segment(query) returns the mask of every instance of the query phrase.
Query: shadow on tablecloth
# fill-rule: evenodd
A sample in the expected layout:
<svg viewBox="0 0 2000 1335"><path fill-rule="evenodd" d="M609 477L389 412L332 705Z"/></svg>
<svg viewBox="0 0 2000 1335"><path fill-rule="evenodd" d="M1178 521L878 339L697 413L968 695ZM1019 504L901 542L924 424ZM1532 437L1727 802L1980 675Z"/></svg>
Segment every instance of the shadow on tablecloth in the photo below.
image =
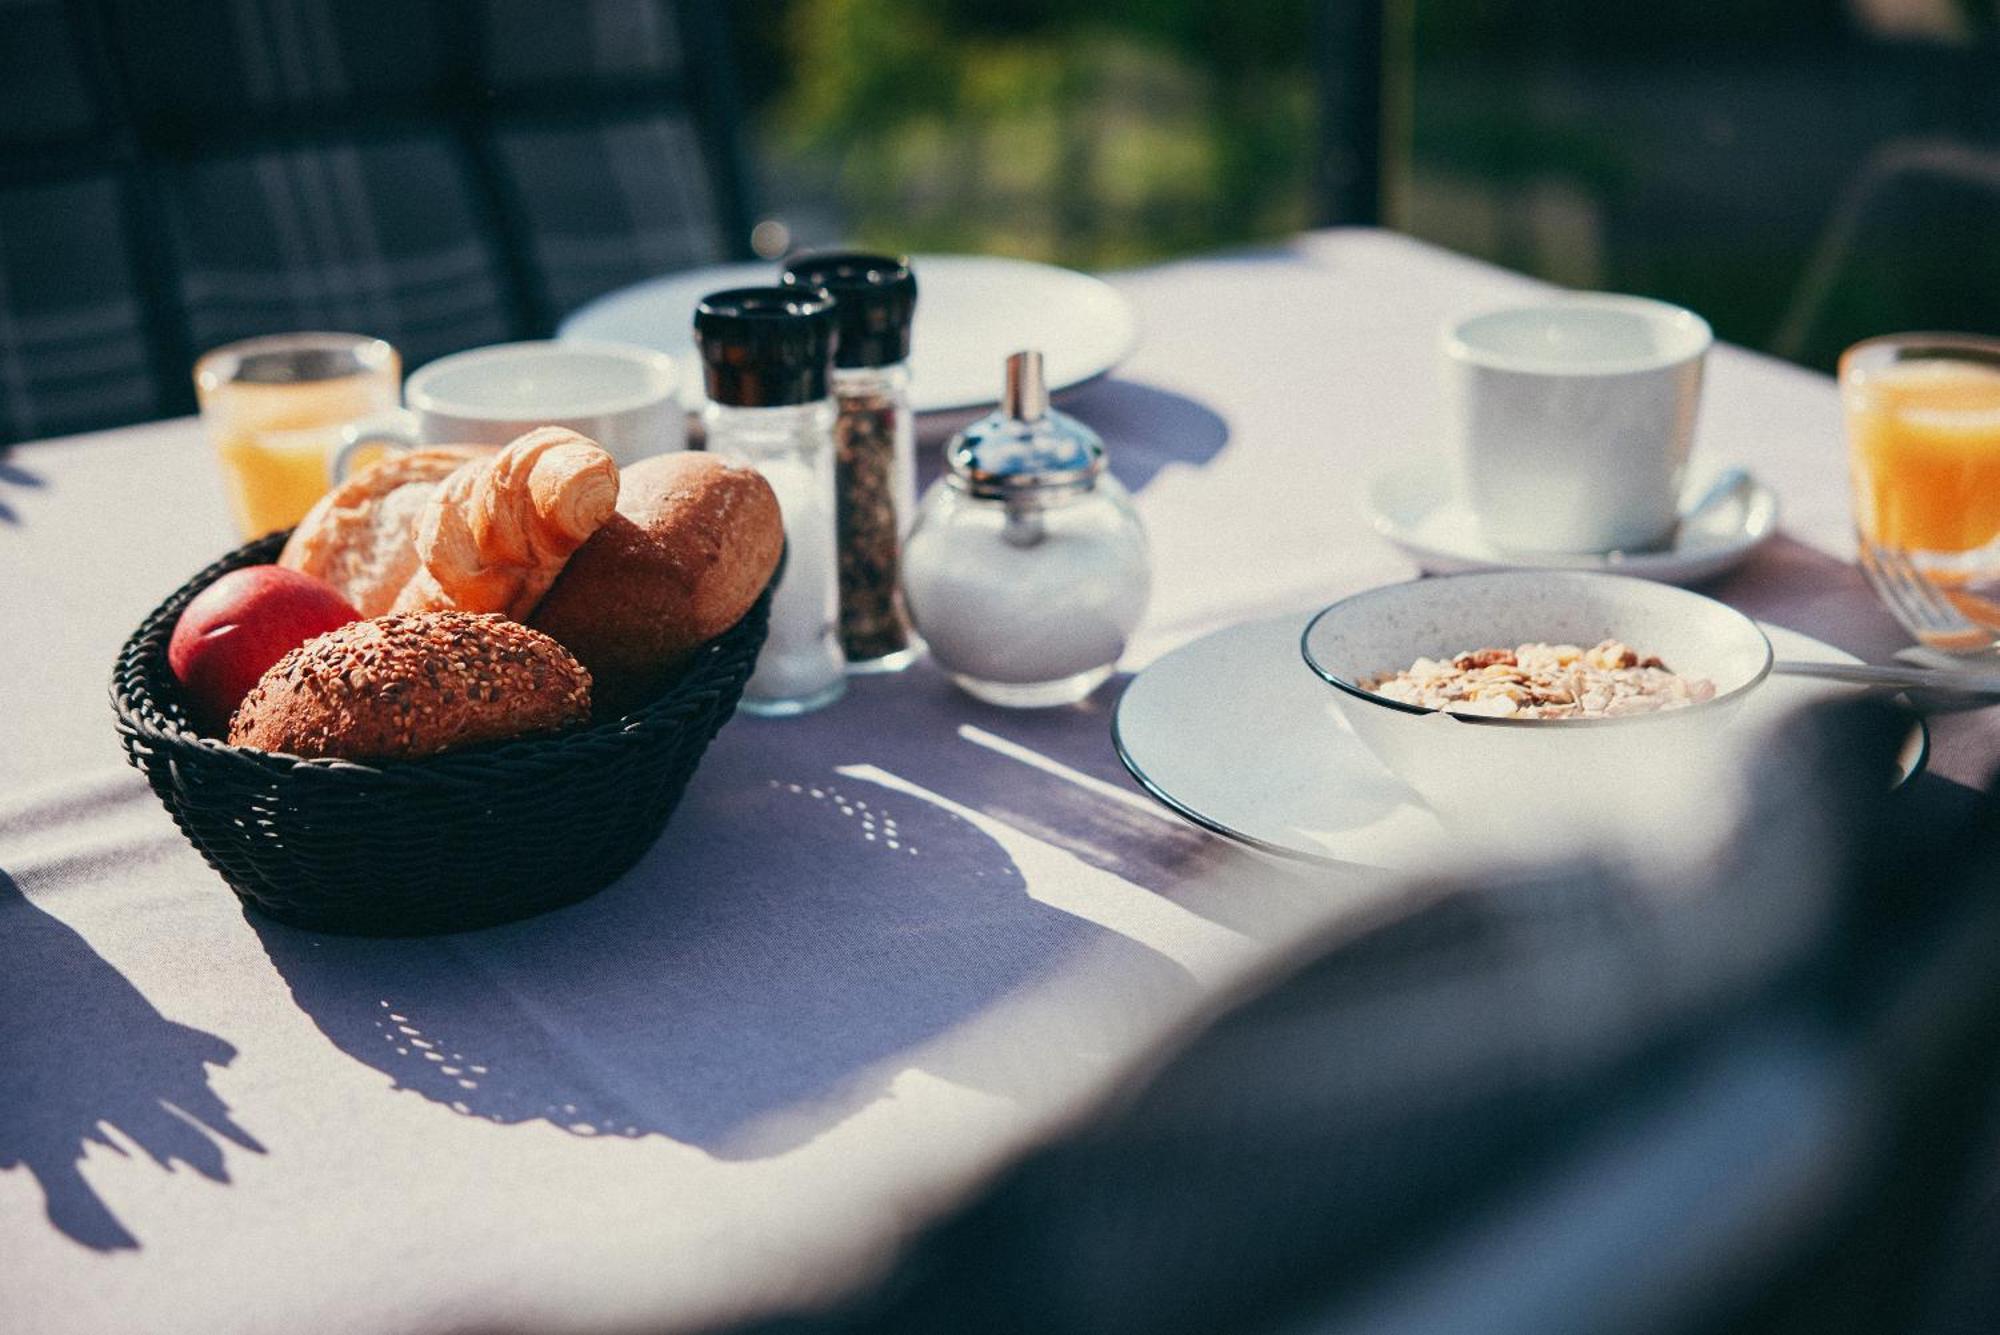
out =
<svg viewBox="0 0 2000 1335"><path fill-rule="evenodd" d="M1134 494L1145 489L1163 469L1174 463L1199 468L1214 459L1226 445L1230 434L1225 420L1205 404L1159 387L1112 376L1080 388L1064 400L1063 407L1099 432L1105 439L1112 473Z"/></svg>
<svg viewBox="0 0 2000 1335"><path fill-rule="evenodd" d="M1703 585L1701 590L1751 615L1822 640L1872 663L1888 661L1895 651L1914 642L1875 595L1858 566L1815 549L1782 532L1775 535L1743 568Z"/></svg>
<svg viewBox="0 0 2000 1335"><path fill-rule="evenodd" d="M500 1123L545 1121L583 1135L666 1135L721 1154L756 1155L800 1142L881 1094L897 1058L964 1024L1031 982L1078 960L1129 998L1135 1034L1192 989L1185 973L1148 948L1039 901L1003 837L1064 878L1094 875L1163 894L1233 854L1153 807L1123 773L1109 742L1109 713L1123 678L1075 708L1018 713L970 703L927 664L895 678L857 679L841 704L799 721L737 720L718 740L663 842L620 884L588 903L528 923L436 941L358 942L313 936L252 918L300 1005L339 1047L435 1102ZM1160 388L1108 378L1065 397L1064 405L1106 435L1115 474L1136 492L1171 464L1206 465L1228 442L1227 423L1203 404ZM1041 1080L1053 1063L1111 1061L1130 1049L1097 1007L1083 1035L1022 1034L1022 1051L951 1062L945 1078L1002 1087L1011 1063ZM940 443L927 434L919 469L926 485L941 467ZM1202 905L1203 915L1227 922L1227 903ZM782 1114L783 1130L746 1134Z"/></svg>
<svg viewBox="0 0 2000 1335"><path fill-rule="evenodd" d="M11 459L5 449L0 449L0 487L41 489L47 485L42 476L29 470ZM5 498L4 492L0 492L0 524L15 525L21 523L18 511Z"/></svg>
<svg viewBox="0 0 2000 1335"><path fill-rule="evenodd" d="M377 941L316 936L252 917L269 955L302 1008L335 1045L431 1101L502 1124L543 1121L582 1135L664 1135L727 1157L756 1157L806 1140L877 1097L923 1047L1057 971L1103 989L1082 1025L993 1025L968 1063L961 1051L931 1074L981 1087L1047 1079L1057 1069L1121 1059L1192 990L1186 972L1149 948L1035 897L1035 890L1098 883L1113 895L1171 883L1190 863L1216 854L1204 837L1097 788L1117 772L1101 701L1029 717L973 706L926 666L896 679L857 679L844 702L799 720L736 719L716 742L665 838L632 873L593 900L529 922L441 939Z"/></svg>
<svg viewBox="0 0 2000 1335"><path fill-rule="evenodd" d="M77 933L27 900L11 878L0 871L0 1170L25 1166L43 1190L49 1221L70 1238L95 1250L136 1249L139 1245L80 1173L78 1165L90 1143L122 1153L130 1143L167 1170L181 1163L214 1182L229 1182L222 1141L262 1154L264 1148L232 1118L230 1110L209 1085L209 1068L229 1065L236 1049L215 1035L168 1020Z"/></svg>

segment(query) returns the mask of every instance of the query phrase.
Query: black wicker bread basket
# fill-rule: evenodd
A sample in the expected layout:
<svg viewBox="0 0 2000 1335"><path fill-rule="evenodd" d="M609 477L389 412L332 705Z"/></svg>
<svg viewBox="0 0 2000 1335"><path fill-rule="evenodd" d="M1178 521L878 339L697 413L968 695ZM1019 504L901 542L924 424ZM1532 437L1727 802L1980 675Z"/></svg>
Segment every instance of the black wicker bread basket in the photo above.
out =
<svg viewBox="0 0 2000 1335"><path fill-rule="evenodd" d="M710 741L732 714L767 633L771 587L736 625L698 650L682 678L655 701L622 717L553 737L522 740L415 761L375 763L311 760L237 747L197 734L167 662L167 647L180 612L199 591L228 571L274 560L285 534L248 543L197 574L146 618L119 655L111 694L125 748L188 838L245 902L286 923L323 931L368 935L414 935L464 930L513 920L586 898L632 866L660 835Z"/></svg>

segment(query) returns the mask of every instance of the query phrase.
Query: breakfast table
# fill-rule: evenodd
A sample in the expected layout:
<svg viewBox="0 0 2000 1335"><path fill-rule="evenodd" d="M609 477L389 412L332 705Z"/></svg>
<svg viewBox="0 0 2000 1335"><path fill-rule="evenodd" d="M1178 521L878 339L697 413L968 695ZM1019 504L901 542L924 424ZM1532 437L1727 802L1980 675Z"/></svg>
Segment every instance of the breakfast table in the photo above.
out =
<svg viewBox="0 0 2000 1335"><path fill-rule="evenodd" d="M153 605L235 540L200 426L190 418L15 447L0 463L0 1109L0 1328L13 1332L685 1328L809 1299L881 1263L896 1242L1006 1159L1091 1106L1152 1043L1311 935L1394 909L1402 876L1278 863L1197 829L1150 800L1119 766L1108 723L1123 677L1074 708L1014 712L970 701L930 666L854 679L843 701L800 719L735 718L717 738L666 834L636 868L595 898L538 918L454 937L378 940L312 935L247 913L181 835L117 745L105 688L118 645ZM1064 407L1100 432L1151 533L1155 592L1127 672L1198 636L1248 618L1307 614L1341 595L1417 573L1365 520L1358 501L1373 470L1439 449L1434 343L1448 316L1537 292L1534 282L1385 231L1345 229L1109 277L1137 308L1144 343L1124 367L1066 396ZM1782 532L1707 593L1878 662L1909 642L1854 568L1838 403L1827 377L1721 346L1710 358L1699 448L1748 468L1782 500ZM2000 759L2000 712L1939 715L1917 797L1983 784ZM952 422L925 421L928 468Z"/></svg>

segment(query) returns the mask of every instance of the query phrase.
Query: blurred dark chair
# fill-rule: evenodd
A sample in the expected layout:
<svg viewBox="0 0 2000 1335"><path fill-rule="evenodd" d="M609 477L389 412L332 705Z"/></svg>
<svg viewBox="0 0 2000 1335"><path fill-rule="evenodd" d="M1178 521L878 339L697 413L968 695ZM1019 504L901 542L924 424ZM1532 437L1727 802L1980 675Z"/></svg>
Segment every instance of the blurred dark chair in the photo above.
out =
<svg viewBox="0 0 2000 1335"><path fill-rule="evenodd" d="M1320 226L1380 224L1383 205L1383 153L1387 7L1382 0L1314 0L1311 38L1316 100L1316 136L1310 182L1313 223Z"/></svg>
<svg viewBox="0 0 2000 1335"><path fill-rule="evenodd" d="M255 334L308 327L353 330L389 338L412 365L481 342L546 335L563 313L596 294L655 273L748 254L748 206L723 5L702 0L181 0L15 0L0 14L0 314L0 444L190 411L192 358L212 345Z"/></svg>
<svg viewBox="0 0 2000 1335"><path fill-rule="evenodd" d="M1890 140L1870 153L1840 196L1772 344L1777 355L1811 364L1832 365L1844 348L1870 335L1916 329L2000 334L2000 314L1991 301L2000 288L2000 164L2000 147L1983 147L1957 140L1920 138Z"/></svg>
<svg viewBox="0 0 2000 1335"><path fill-rule="evenodd" d="M1991 329L2000 300L2000 266L1992 240L2000 212L1975 184L1911 160L1911 144L1992 153L2000 143L2000 10L1982 0L1866 4L1840 0L1754 0L1726 5L1687 0L1612 6L1593 0L1430 0L1390 8L1392 16L1413 15L1409 29L1392 28L1394 77L1411 83L1391 96L1395 222L1419 236L1569 286L1641 293L1688 305L1708 318L1718 337L1830 370L1840 349L1861 337L1901 329ZM1840 264L1837 284L1824 282L1827 248L1851 237L1853 264Z"/></svg>
<svg viewBox="0 0 2000 1335"><path fill-rule="evenodd" d="M1971 802L1947 784L1885 800L1880 784L1906 724L1878 705L1805 717L1759 759L1735 839L1711 861L1662 884L1590 864L1430 889L1385 922L1331 939L1245 993L1144 1068L1145 1078L921 1235L887 1276L835 1308L753 1326L762 1335L1036 1331L1049 1335L1310 1332L1866 1335L2000 1330L1994 1143L2000 1115L2000 791Z"/></svg>

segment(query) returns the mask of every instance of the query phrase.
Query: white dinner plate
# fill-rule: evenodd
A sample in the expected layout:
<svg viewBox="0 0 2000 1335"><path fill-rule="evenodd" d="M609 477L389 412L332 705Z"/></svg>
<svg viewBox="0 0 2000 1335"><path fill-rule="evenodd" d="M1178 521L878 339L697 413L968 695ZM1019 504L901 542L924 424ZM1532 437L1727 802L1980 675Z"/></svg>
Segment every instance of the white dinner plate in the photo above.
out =
<svg viewBox="0 0 2000 1335"><path fill-rule="evenodd" d="M1777 531L1778 503L1774 492L1752 478L1742 494L1722 501L1681 527L1672 546L1662 551L1537 557L1501 553L1488 544L1458 490L1455 468L1442 458L1397 463L1372 477L1363 502L1373 527L1430 574L1506 568L1558 568L1608 571L1682 585L1702 582L1742 563ZM1697 458L1690 464L1685 496L1690 501L1703 495L1726 469L1721 461Z"/></svg>
<svg viewBox="0 0 2000 1335"><path fill-rule="evenodd" d="M1189 821L1228 839L1289 861L1405 870L1433 860L1446 833L1438 818L1346 729L1324 683L1305 665L1299 649L1307 613L1239 624L1198 639L1157 659L1128 684L1113 713L1113 739L1124 766L1152 796ZM1765 718L1852 689L1794 677L1771 677L1743 707ZM1764 628L1780 658L1854 663L1855 657L1809 636L1765 623ZM1921 770L1928 744L1927 731L1918 723L1898 760L1897 784Z"/></svg>
<svg viewBox="0 0 2000 1335"><path fill-rule="evenodd" d="M919 285L911 358L913 405L920 414L991 407L999 399L1006 356L1033 347L1043 351L1046 379L1056 393L1097 378L1121 364L1137 348L1139 333L1135 314L1125 296L1098 278L1053 266L999 257L920 255L910 261ZM705 402L692 334L693 311L703 296L726 288L774 283L779 273L775 262L717 266L659 277L600 297L568 316L558 328L561 338L638 344L683 359L683 399L693 411Z"/></svg>

